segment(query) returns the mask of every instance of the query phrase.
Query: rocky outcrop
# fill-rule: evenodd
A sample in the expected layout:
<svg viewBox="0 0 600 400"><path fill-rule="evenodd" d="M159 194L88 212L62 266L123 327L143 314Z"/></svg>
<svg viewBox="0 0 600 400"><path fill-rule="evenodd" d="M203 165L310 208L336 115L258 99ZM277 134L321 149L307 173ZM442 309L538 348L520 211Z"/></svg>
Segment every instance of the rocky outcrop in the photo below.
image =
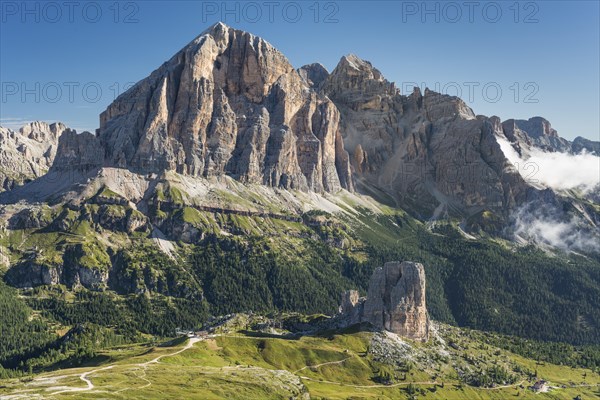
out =
<svg viewBox="0 0 600 400"><path fill-rule="evenodd" d="M12 215L8 220L8 228L12 230L38 229L48 226L52 222L48 212L42 208L34 207L26 208L19 211Z"/></svg>
<svg viewBox="0 0 600 400"><path fill-rule="evenodd" d="M382 267L376 269L370 281L367 298L359 298L357 291L348 291L343 294L339 318L343 325L347 326L359 323L368 323L378 329L389 331L414 340L427 341L429 336L429 321L426 307L425 294L425 274L423 265L412 262L388 262Z"/></svg>
<svg viewBox="0 0 600 400"><path fill-rule="evenodd" d="M92 215L83 215L89 217L89 220L105 229L115 232L124 232L130 234L134 232L149 232L150 224L148 217L138 211L128 207L113 205L102 205Z"/></svg>
<svg viewBox="0 0 600 400"><path fill-rule="evenodd" d="M82 286L92 290L101 290L105 288L108 280L108 273L111 266L108 256L103 250L86 245L79 244L68 247L60 259L49 257L46 250L36 248L29 251L26 259L15 265L8 270L4 278L11 285L20 288L28 288L43 285L52 285L63 284L71 288Z"/></svg>
<svg viewBox="0 0 600 400"><path fill-rule="evenodd" d="M68 266L55 266L33 262L23 262L8 270L5 277L6 282L17 288L30 288L45 285L53 285L64 284L71 288L82 286L91 290L101 290L105 288L108 277L108 269Z"/></svg>
<svg viewBox="0 0 600 400"><path fill-rule="evenodd" d="M361 323L362 314L363 310L363 305L365 298L361 298L357 290L347 290L342 295L342 301L339 310L339 314L344 320L343 325L350 326Z"/></svg>
<svg viewBox="0 0 600 400"><path fill-rule="evenodd" d="M291 189L334 192L342 188L353 190L348 157L344 150L339 124L339 112L330 100L311 89L283 55L264 40L248 33L230 28L219 22L197 38L150 75L118 98L101 115L97 134L104 151L105 165L127 168L145 173L170 170L185 174L204 177L229 175L241 181Z"/></svg>
<svg viewBox="0 0 600 400"><path fill-rule="evenodd" d="M59 138L68 128L62 123L49 124L37 121L26 124L16 132L8 128L0 127L0 191L13 189L14 187L44 175L52 165L56 154Z"/></svg>
<svg viewBox="0 0 600 400"><path fill-rule="evenodd" d="M6 272L4 278L8 284L18 288L29 288L44 285L55 285L61 282L62 267L43 264L38 263L33 260L27 260L15 265Z"/></svg>
<svg viewBox="0 0 600 400"><path fill-rule="evenodd" d="M407 262L390 262L385 264L383 268L376 269L369 283L369 288L363 311L362 321L371 323L375 327L396 333L402 336L417 340L428 340L429 328L425 299L425 274L423 266L419 263Z"/></svg>
<svg viewBox="0 0 600 400"><path fill-rule="evenodd" d="M107 283L109 275L109 269L83 268L78 268L75 275L73 276L73 280L71 283L71 287L76 287L81 286L91 290L102 290L107 288Z"/></svg>

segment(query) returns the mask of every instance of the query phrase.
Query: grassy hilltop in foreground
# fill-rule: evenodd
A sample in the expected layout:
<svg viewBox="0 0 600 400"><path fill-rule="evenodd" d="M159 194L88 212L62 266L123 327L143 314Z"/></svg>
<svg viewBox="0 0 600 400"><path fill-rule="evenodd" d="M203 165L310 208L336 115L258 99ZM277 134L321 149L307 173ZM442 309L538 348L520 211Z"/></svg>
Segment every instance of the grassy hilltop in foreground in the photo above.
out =
<svg viewBox="0 0 600 400"><path fill-rule="evenodd" d="M0 399L42 398L63 399L157 399L161 398L216 399L320 399L398 399L407 398L430 399L504 399L513 397L547 399L595 398L600 395L600 375L592 370L556 365L525 358L492 345L493 336L477 331L467 331L441 324L436 325L431 339L428 343L413 342L388 333L348 330L341 332L327 332L312 336L294 336L272 328L270 333L238 329L252 324L245 315L237 315L228 327L188 339L182 338L156 346L147 343L106 349L84 363L84 367L70 368L21 378L0 381ZM548 392L536 392L530 386L545 379Z"/></svg>

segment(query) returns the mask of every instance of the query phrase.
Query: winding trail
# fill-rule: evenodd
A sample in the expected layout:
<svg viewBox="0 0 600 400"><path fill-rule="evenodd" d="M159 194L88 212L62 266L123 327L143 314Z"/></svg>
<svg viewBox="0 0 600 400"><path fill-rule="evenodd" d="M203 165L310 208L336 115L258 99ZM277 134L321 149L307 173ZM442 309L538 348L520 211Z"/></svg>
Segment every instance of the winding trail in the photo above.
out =
<svg viewBox="0 0 600 400"><path fill-rule="evenodd" d="M189 338L188 343L182 348L172 353L162 355L144 363L134 364L115 364L100 368L78 374L61 375L54 377L49 377L58 380L71 376L79 376L79 379L85 383L85 387L54 386L47 389L47 390L60 389L60 390L49 393L48 396L53 396L65 393L85 392L93 390L95 387L89 376L98 372L112 369L116 366L123 367L130 367L134 366L143 368L143 375L137 377L147 383L145 385L139 388L145 388L151 386L152 383L146 377L146 368L152 364L158 364L162 358L174 356L183 352L193 347L193 345L204 339L196 338ZM1 398L21 398L26 393L31 391L32 389L14 392ZM130 388L126 388L118 391L119 392L130 390Z"/></svg>
<svg viewBox="0 0 600 400"><path fill-rule="evenodd" d="M133 364L133 365L137 365L142 367L146 367L151 364L158 363L162 358L174 356L183 352L191 348L196 343L202 340L203 339L197 338L190 338L185 346L181 349L173 353L163 355L159 356L154 359L144 363L137 364Z"/></svg>
<svg viewBox="0 0 600 400"><path fill-rule="evenodd" d="M509 388L515 387L524 384L528 384L528 381L526 380L522 380L522 381L512 384L499 386L493 387L480 387L477 389L486 390L495 390Z"/></svg>
<svg viewBox="0 0 600 400"><path fill-rule="evenodd" d="M86 377L97 372L114 368L114 365L105 367L86 372L79 375L80 380L81 380L87 384L87 387L77 388L70 388L51 393L50 395L55 395L63 393L75 392L88 391L94 389L94 385L91 380Z"/></svg>
<svg viewBox="0 0 600 400"><path fill-rule="evenodd" d="M73 393L91 391L96 388L89 376L102 371L109 370L115 367L133 367L135 377L146 383L144 385L136 388L132 387L127 387L111 393L121 393L130 390L147 388L153 384L147 377L146 372L149 366L160 363L161 359L174 356L182 353L193 347L195 343L205 340L204 338L200 338L192 337L187 341L186 345L173 353L163 354L143 363L129 364L115 364L81 373L44 377L37 378L40 380L48 379L56 381L68 377L77 376L87 385L83 387L55 386L46 389L47 391L56 390L47 396L53 396L65 393ZM412 385L440 385L439 381L407 382L403 382L386 385L386 384L363 385L323 380L300 375L298 374L303 370L323 367L321 366L342 364L352 358L352 356L340 360L305 366L291 373L297 376L302 380L326 384L363 389L390 388ZM15 399L42 397L44 395L32 394L33 389L28 389L1 396L0 398ZM480 390L496 390L507 389L529 383L526 379L513 384L484 388L476 388ZM600 387L600 384L582 384L578 385L570 385L565 388L584 387ZM222 367L213 369L236 369L242 367L238 365L234 367ZM104 390L97 390L93 393L110 393ZM553 391L563 389L562 387L552 387ZM232 337L229 335L219 335L226 337ZM206 366L197 366L199 367L206 368ZM139 374L140 369L142 373Z"/></svg>
<svg viewBox="0 0 600 400"><path fill-rule="evenodd" d="M315 365L308 365L297 370L292 372L294 374L296 374L301 371L306 369L313 368L318 368L322 366L329 365L340 364L353 357L351 357L344 358L346 359L331 362L327 362Z"/></svg>
<svg viewBox="0 0 600 400"><path fill-rule="evenodd" d="M142 373L143 371L143 376L135 375L140 379L146 382L145 385L136 389L143 389L148 387L152 385L152 382L146 378L146 373L147 367L153 364L158 364L162 358L174 356L183 352L193 347L193 345L204 339L196 338L190 338L185 346L181 349L173 353L162 355L144 363L134 364L127 364L123 366L138 366L143 368ZM130 388L125 388L118 391L119 393L132 389Z"/></svg>

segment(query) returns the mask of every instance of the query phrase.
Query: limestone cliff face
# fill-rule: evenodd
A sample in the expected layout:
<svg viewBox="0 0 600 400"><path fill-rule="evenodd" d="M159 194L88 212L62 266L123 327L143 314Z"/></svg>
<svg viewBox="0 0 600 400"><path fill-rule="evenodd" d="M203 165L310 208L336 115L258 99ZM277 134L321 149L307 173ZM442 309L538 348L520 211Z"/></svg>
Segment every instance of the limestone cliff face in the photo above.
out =
<svg viewBox="0 0 600 400"><path fill-rule="evenodd" d="M13 286L20 288L29 288L44 285L53 285L64 284L71 288L82 286L88 289L95 290L100 290L105 289L108 279L109 270L105 268L94 268L84 267L66 262L61 265L51 265L34 261L24 261L11 268L6 274L5 278L7 282Z"/></svg>
<svg viewBox="0 0 600 400"><path fill-rule="evenodd" d="M0 126L0 191L12 189L16 186L44 175L53 163L57 150L59 138L68 129L63 123L55 123L51 124L36 121L25 125L17 131L6 128Z"/></svg>
<svg viewBox="0 0 600 400"><path fill-rule="evenodd" d="M425 274L423 266L419 263L407 262L388 262L381 268L376 269L370 281L367 297L364 306L362 321L368 322L377 327L416 340L427 340L429 333L429 324L426 307L425 296Z"/></svg>
<svg viewBox="0 0 600 400"><path fill-rule="evenodd" d="M427 341L429 336L429 321L426 307L425 294L425 272L422 264L411 262L388 262L382 267L376 269L371 278L366 299L358 297L358 292L353 290L345 292L342 297L342 304L340 308L340 318L344 327L359 323L368 323L376 328L389 331L414 340Z"/></svg>
<svg viewBox="0 0 600 400"><path fill-rule="evenodd" d="M98 136L104 150L105 165L124 167L145 172L168 170L196 176L216 176L227 174L243 182L257 183L284 188L319 191L335 191L344 188L352 190L348 156L344 150L339 124L340 113L330 100L312 90L282 54L263 39L218 23L197 38L150 75L118 98L101 115Z"/></svg>
<svg viewBox="0 0 600 400"><path fill-rule="evenodd" d="M57 154L51 169L52 171L71 172L78 170L88 170L101 167L103 164L103 155L99 140L94 135L89 132L84 132L80 134L72 130L66 130L59 140Z"/></svg>
<svg viewBox="0 0 600 400"><path fill-rule="evenodd" d="M358 182L368 186L373 186L393 197L400 204L429 216L449 211L470 213L485 208L502 211L525 199L528 194L528 187L506 159L495 139L496 134L503 133L498 119L478 116L460 99L426 90L424 94L417 88L408 96L403 95L368 62L351 55L342 58L338 65L322 85L322 91L333 100L342 114L341 126L345 147L352 156L351 163Z"/></svg>
<svg viewBox="0 0 600 400"><path fill-rule="evenodd" d="M573 144L559 137L548 121L540 117L502 122L496 117L477 116L460 98L417 89L405 96L371 64L353 55L343 57L332 73L316 62L295 70L284 56L263 39L218 23L195 39L150 75L115 100L100 116L100 126L95 135L84 133L79 135L60 124L30 124L17 133L0 128L0 191L40 176L51 167L60 180L66 171L85 179L89 171L102 167L119 167L145 176L170 171L198 177L232 177L242 182L303 191L335 192L342 188L353 190L356 181L359 190L406 209L424 219L443 217L446 213L468 217L490 210L507 220L511 210L530 201L551 197L526 182L503 153L497 138L507 139L518 152L534 147L547 151L575 152L598 149L598 142L579 140Z"/></svg>

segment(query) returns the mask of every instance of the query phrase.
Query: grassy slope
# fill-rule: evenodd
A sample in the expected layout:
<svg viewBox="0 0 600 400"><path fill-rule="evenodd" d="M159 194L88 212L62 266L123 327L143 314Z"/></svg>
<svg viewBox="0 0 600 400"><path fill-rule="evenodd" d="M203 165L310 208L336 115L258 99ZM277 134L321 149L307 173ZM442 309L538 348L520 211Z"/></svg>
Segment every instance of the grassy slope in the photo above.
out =
<svg viewBox="0 0 600 400"><path fill-rule="evenodd" d="M44 250L35 252L36 260L46 265L59 265L65 247L80 245L89 250L90 257L80 257L79 264L98 267L106 261L106 247L130 246L120 281L131 281L133 289L149 290L161 313L135 301L135 307L123 305L133 303L131 295L117 296L110 290L99 297L118 300L100 302L116 311L110 315L83 297L73 304L69 301L77 292L48 293L45 289L20 292L46 322L68 329L76 323L91 322L112 328L134 328L149 334L170 335L174 326L194 327L198 325L205 313L188 318L190 308L199 309L196 302L175 298L204 293L211 313L226 313L245 310L270 311L274 308L312 312L331 312L336 308L341 289L359 288L364 292L373 268L393 259L422 261L427 268L428 307L434 319L449 323L543 339L597 343L600 298L598 261L582 257L553 257L531 249L516 248L486 240L468 240L455 230L442 227L432 231L402 211L380 206L381 213L376 213L346 199L342 206L349 214L335 217L326 213L313 215L315 221L332 220L334 225L315 226L310 224L251 216L216 214L187 207L165 213L171 220L193 225L207 234L226 232L219 237L221 248L206 256L207 246L176 243L182 262L176 262L161 254L153 254L149 231L128 234L90 222L84 215L95 213L98 204L86 204L80 212L59 206L51 211L44 208L44 217L55 222L48 228L0 232L0 249L6 249L12 263L31 254L34 248ZM105 205L106 213L118 220L131 211L127 206ZM165 190L159 197L179 202L186 196L179 191ZM226 294L236 305L229 308L222 304ZM134 321L133 315L146 308L148 313ZM238 246L227 251L225 238ZM188 254L193 254L198 263L190 264ZM162 321L149 321L149 314ZM158 285L162 287L162 295L156 294ZM267 268L267 260L277 267ZM331 245L336 241L343 242L340 246ZM231 271L223 271L224 266L231 267ZM52 298L42 303L39 298ZM344 230L336 226L342 222Z"/></svg>
<svg viewBox="0 0 600 400"><path fill-rule="evenodd" d="M591 371L547 364L543 365L487 345L454 328L442 326L440 338L459 344L460 350L448 348L450 356L440 364L438 375L434 377L428 367L417 364L402 378L393 381L391 385L380 385L372 379L382 368L394 372L393 367L377 362L368 351L373 334L364 332L308 337L293 340L281 338L248 336L241 333L230 333L200 342L185 350L181 340L163 347L151 347L144 345L111 348L102 352L103 364L42 374L34 377L0 381L0 396L9 394L48 395L72 388L87 388L77 374L90 373L86 377L96 386L91 390L58 393L51 398L93 399L98 398L140 399L179 398L225 399L272 399L298 397L306 390L312 398L345 399L349 398L380 399L408 398L407 387L414 382L418 398L433 399L503 399L511 397L546 399L571 399L578 395L591 399L599 394L600 375ZM536 394L526 388L533 381L524 375L519 376L516 384L506 388L480 389L459 384L452 365L464 365L466 358L484 360L487 364L514 365L537 370L538 376L548 380L552 386L568 386L545 394ZM417 353L435 354L441 344L433 340L427 344L410 343ZM150 362L160 356L164 356L156 362Z"/></svg>

